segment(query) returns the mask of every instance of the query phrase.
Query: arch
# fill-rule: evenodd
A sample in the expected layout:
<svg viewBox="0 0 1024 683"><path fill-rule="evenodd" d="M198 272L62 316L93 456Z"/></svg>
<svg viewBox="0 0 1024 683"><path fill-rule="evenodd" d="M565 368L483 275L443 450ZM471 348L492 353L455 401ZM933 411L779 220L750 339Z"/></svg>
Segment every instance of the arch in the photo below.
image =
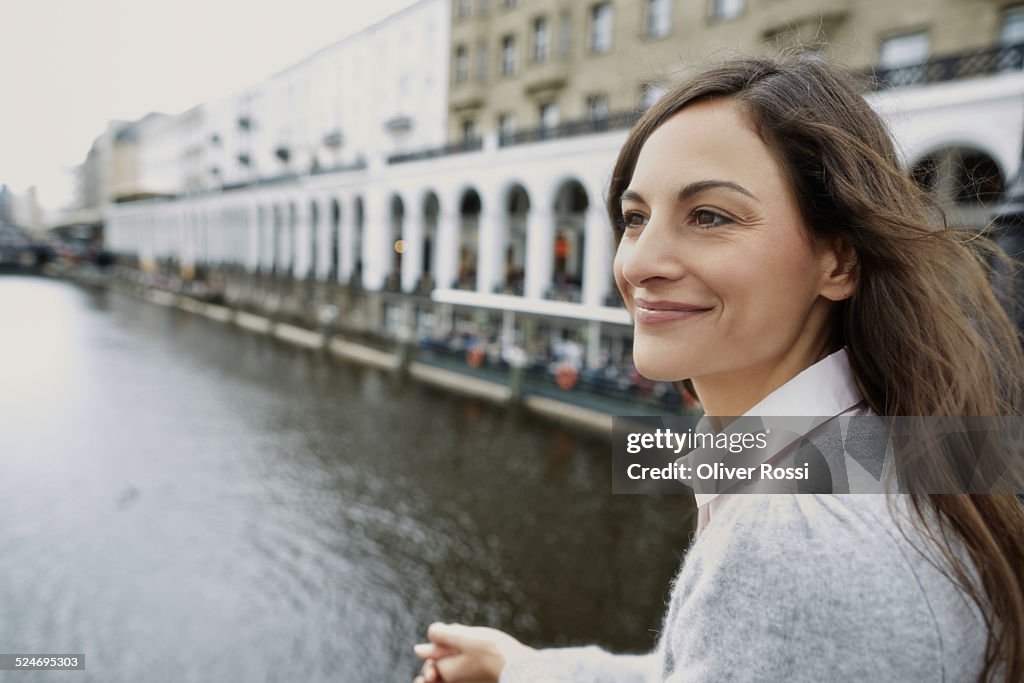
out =
<svg viewBox="0 0 1024 683"><path fill-rule="evenodd" d="M952 140L927 147L925 151L917 155L908 166L912 178L927 190L927 181L938 186L943 180L953 182L947 188L947 192L956 189L960 199L957 203L975 203L980 199L986 202L999 201L991 197L1005 193L1007 173L998 154L984 145L971 141ZM944 169L938 168L944 163L951 164L945 171L953 177L942 177Z"/></svg>
<svg viewBox="0 0 1024 683"><path fill-rule="evenodd" d="M288 252L287 273L288 277L293 278L296 274L296 258L297 236L297 208L294 201L288 202L288 214L287 233L288 243L287 254Z"/></svg>
<svg viewBox="0 0 1024 683"><path fill-rule="evenodd" d="M554 264L550 286L547 293L548 298L559 300L578 302L582 300L586 214L591 203L583 183L574 177L563 181L556 190L552 209L555 216L555 229L552 246L554 254Z"/></svg>
<svg viewBox="0 0 1024 683"><path fill-rule="evenodd" d="M1006 188L1003 176L997 163L992 157L983 152L971 150L961 155L959 169L959 178L955 199L957 204L978 204L991 205L1001 200Z"/></svg>
<svg viewBox="0 0 1024 683"><path fill-rule="evenodd" d="M457 249L457 273L455 287L459 289L467 289L472 290L476 288L478 262L480 217L482 209L482 203L479 193L471 187L465 190L459 200L459 215Z"/></svg>
<svg viewBox="0 0 1024 683"><path fill-rule="evenodd" d="M229 270L233 270L236 265L236 257L238 249L238 222L236 210L233 206L227 206L222 212L224 219L224 224L221 229L224 230L222 253L222 259L225 265Z"/></svg>
<svg viewBox="0 0 1024 683"><path fill-rule="evenodd" d="M265 209L262 205L256 207L256 229L255 252L255 269L258 274L262 274L265 269L266 249L266 222Z"/></svg>
<svg viewBox="0 0 1024 683"><path fill-rule="evenodd" d="M240 245L240 249L238 257L239 269L244 272L248 268L253 250L253 241L254 234L253 215L249 208L244 205L240 205L238 209L239 215Z"/></svg>
<svg viewBox="0 0 1024 683"><path fill-rule="evenodd" d="M526 240L528 219L531 204L529 193L522 184L514 183L506 191L504 197L504 233L501 248L501 266L503 275L502 293L522 296L524 292L527 244Z"/></svg>
<svg viewBox="0 0 1024 683"><path fill-rule="evenodd" d="M1016 158L1008 159L1007 154L996 145L975 131L961 130L957 131L953 134L944 130L928 136L910 145L910 149L906 150L903 157L904 166L908 169L912 168L925 158L930 156L934 156L944 150L957 149L983 153L995 161L1003 178L1008 178L1017 169L1012 165Z"/></svg>
<svg viewBox="0 0 1024 683"><path fill-rule="evenodd" d="M272 232L273 240L272 255L271 274L276 276L280 273L281 269L283 234L283 212L281 206L275 203L272 207L272 223L273 227Z"/></svg>
<svg viewBox="0 0 1024 683"><path fill-rule="evenodd" d="M938 155L929 154L915 162L910 169L910 177L920 188L930 193L934 192L937 183L938 175Z"/></svg>
<svg viewBox="0 0 1024 683"><path fill-rule="evenodd" d="M236 205L232 211L234 219L233 222L233 252L232 259L233 265L236 270L241 270L244 266L244 260L247 234L246 229L246 218L245 213L242 207Z"/></svg>
<svg viewBox="0 0 1024 683"><path fill-rule="evenodd" d="M357 196L354 201L353 206L353 266L350 278L350 282L357 286L361 286L363 281L363 246L365 214L364 209L364 203L361 196Z"/></svg>
<svg viewBox="0 0 1024 683"><path fill-rule="evenodd" d="M224 265L229 269L233 269L236 263L237 245L237 215L233 206L228 206L222 210L223 219L223 223L222 227L223 233L221 258Z"/></svg>
<svg viewBox="0 0 1024 683"><path fill-rule="evenodd" d="M434 287L437 274L436 262L437 258L438 234L440 214L440 202L436 193L431 190L424 195L422 203L423 230L422 235L422 265L421 274L416 286L416 291L422 293L429 293Z"/></svg>
<svg viewBox="0 0 1024 683"><path fill-rule="evenodd" d="M930 193L946 210L952 222L979 228L987 222L990 208L1003 199L1007 188L1004 174L997 160L989 153L976 147L960 145L951 145L932 150L915 161L910 167L910 177L923 189Z"/></svg>
<svg viewBox="0 0 1024 683"><path fill-rule="evenodd" d="M479 193L474 188L470 187L465 190L462 194L459 201L460 213L474 212L479 213L483 207Z"/></svg>
<svg viewBox="0 0 1024 683"><path fill-rule="evenodd" d="M403 240L405 212L404 202L398 193L392 195L389 205L389 226L388 251L391 262L384 287L390 291L397 291L401 290L402 255L405 250L405 244Z"/></svg>
<svg viewBox="0 0 1024 683"><path fill-rule="evenodd" d="M341 207L337 198L332 198L330 202L330 253L328 277L329 281L334 282L338 281L339 277L340 256L339 258L340 243Z"/></svg>
<svg viewBox="0 0 1024 683"><path fill-rule="evenodd" d="M310 279L316 279L318 267L320 246L319 243L319 226L320 222L319 209L319 204L315 199L311 199L309 205L310 217L309 221L310 229L310 260L307 272Z"/></svg>

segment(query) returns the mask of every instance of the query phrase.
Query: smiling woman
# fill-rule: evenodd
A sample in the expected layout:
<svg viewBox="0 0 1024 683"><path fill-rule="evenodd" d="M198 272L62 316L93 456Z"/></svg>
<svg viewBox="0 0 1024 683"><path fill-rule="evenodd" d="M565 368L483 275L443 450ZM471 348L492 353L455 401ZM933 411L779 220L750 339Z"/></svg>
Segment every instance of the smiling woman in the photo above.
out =
<svg viewBox="0 0 1024 683"><path fill-rule="evenodd" d="M817 416L806 438L828 456L844 449L824 438L838 417L1022 415L1024 364L1020 339L988 282L990 260L1006 259L987 239L948 228L938 206L906 176L884 124L858 93L853 79L817 57L798 57L737 59L709 68L671 90L638 121L619 154L606 202L618 243L614 279L635 322L634 358L639 372L653 379L692 382L713 428L722 430L736 416ZM997 494L935 493L912 476L899 484L908 494L777 493L773 494L697 493L698 535L678 574L656 649L647 655L613 655L595 647L535 650L497 630L435 622L415 652L425 660L421 681L572 681L871 680L1024 681L1024 506L1010 491L1023 492L1021 480ZM947 475L963 465L961 452L924 437L930 465Z"/></svg>
<svg viewBox="0 0 1024 683"><path fill-rule="evenodd" d="M621 193L622 234L614 265L616 282L635 321L634 359L642 375L663 381L692 377L710 415L741 415L773 389L823 357L833 344L827 324L834 302L851 296L855 282L852 271L844 266L843 244L812 240L789 182L766 145L746 122L739 102L722 98L698 102L671 116L642 146L628 189Z"/></svg>

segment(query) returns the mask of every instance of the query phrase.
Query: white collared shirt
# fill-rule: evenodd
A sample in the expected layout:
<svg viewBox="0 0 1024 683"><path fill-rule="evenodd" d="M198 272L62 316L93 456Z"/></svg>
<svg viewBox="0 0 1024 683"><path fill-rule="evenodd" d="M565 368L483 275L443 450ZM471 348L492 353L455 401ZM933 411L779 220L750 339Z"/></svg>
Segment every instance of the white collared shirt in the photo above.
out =
<svg viewBox="0 0 1024 683"><path fill-rule="evenodd" d="M842 348L807 368L790 380L769 394L746 412L744 416L799 417L808 417L805 433L825 421L839 415L872 415L857 385L846 349ZM722 500L723 494L719 492L695 493L698 510L698 534L706 525L712 514ZM795 437L787 441L774 443L764 454L765 462L792 442Z"/></svg>

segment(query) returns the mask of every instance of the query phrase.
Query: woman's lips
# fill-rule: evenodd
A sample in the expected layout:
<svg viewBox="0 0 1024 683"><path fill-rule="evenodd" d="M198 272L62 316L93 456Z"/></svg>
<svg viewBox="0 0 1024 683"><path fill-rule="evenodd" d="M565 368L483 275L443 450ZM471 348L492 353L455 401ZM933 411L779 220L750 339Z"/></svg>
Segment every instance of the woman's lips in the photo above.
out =
<svg viewBox="0 0 1024 683"><path fill-rule="evenodd" d="M678 302L636 299L634 317L636 323L648 325L661 324L682 321L698 316L712 309L710 308L682 302Z"/></svg>

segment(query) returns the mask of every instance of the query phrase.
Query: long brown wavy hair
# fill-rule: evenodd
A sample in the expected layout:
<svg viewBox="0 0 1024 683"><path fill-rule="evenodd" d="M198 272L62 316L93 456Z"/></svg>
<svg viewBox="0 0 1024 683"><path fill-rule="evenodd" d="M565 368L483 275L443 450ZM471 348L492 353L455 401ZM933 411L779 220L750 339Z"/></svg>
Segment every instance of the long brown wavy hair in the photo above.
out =
<svg viewBox="0 0 1024 683"><path fill-rule="evenodd" d="M843 240L856 254L857 286L853 297L836 305L834 320L835 345L847 347L857 383L871 408L882 416L1020 416L1024 407L1024 361L1019 334L990 283L992 259L1006 256L982 234L948 227L940 206L904 172L888 128L862 96L858 78L816 56L788 55L734 59L709 67L668 92L636 123L618 157L605 204L618 241L622 235L621 195L630 182L640 151L649 136L672 116L695 101L725 97L739 103L751 127L771 151L788 178L812 237ZM1006 681L1024 681L1024 506L1013 494L910 493L914 522L947 560L947 572L981 609L989 631L981 681L1002 673Z"/></svg>

